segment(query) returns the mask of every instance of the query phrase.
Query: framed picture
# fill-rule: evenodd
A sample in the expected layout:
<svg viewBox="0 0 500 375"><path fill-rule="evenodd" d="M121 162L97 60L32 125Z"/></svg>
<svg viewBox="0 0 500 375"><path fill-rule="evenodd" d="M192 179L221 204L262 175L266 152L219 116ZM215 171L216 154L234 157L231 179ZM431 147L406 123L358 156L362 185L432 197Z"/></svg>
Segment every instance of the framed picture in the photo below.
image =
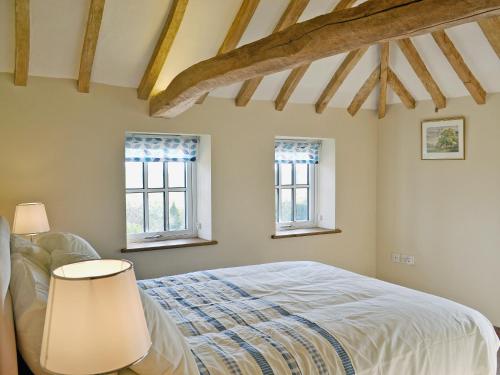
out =
<svg viewBox="0 0 500 375"><path fill-rule="evenodd" d="M421 142L422 146L422 160L465 160L465 118L460 117L450 118L430 120L426 120L422 122Z"/></svg>

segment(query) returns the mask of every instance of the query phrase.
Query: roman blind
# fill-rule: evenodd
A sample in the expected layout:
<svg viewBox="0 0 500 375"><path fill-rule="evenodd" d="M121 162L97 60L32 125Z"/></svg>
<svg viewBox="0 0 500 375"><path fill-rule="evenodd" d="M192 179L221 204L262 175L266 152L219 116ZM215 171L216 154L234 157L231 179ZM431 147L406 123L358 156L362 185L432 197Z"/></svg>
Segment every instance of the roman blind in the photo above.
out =
<svg viewBox="0 0 500 375"><path fill-rule="evenodd" d="M319 154L321 143L320 141L313 140L309 141L301 140L275 140L275 163L294 163L319 164Z"/></svg>
<svg viewBox="0 0 500 375"><path fill-rule="evenodd" d="M130 162L152 162L185 161L196 161L199 141L198 137L194 136L161 135L133 134L127 134L125 142L125 161Z"/></svg>

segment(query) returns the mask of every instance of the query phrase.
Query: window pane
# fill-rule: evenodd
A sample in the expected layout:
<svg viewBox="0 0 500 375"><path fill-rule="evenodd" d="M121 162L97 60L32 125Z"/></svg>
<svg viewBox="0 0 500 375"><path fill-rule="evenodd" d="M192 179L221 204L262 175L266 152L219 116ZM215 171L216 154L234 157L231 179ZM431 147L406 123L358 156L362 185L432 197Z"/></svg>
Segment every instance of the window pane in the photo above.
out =
<svg viewBox="0 0 500 375"><path fill-rule="evenodd" d="M186 225L185 214L186 213L185 206L185 192L169 192L169 230L173 231L182 230L186 229Z"/></svg>
<svg viewBox="0 0 500 375"><path fill-rule="evenodd" d="M293 164L281 163L280 166L280 181L281 185L291 185L292 183L292 170Z"/></svg>
<svg viewBox="0 0 500 375"><path fill-rule="evenodd" d="M276 162L274 165L275 181L275 186L279 185L278 184L278 165Z"/></svg>
<svg viewBox="0 0 500 375"><path fill-rule="evenodd" d="M139 162L125 162L126 182L126 189L137 188L143 188L143 163Z"/></svg>
<svg viewBox="0 0 500 375"><path fill-rule="evenodd" d="M164 193L161 192L157 193L148 193L148 203L149 225L148 232L160 232L164 231Z"/></svg>
<svg viewBox="0 0 500 375"><path fill-rule="evenodd" d="M280 194L281 213L280 218L280 222L289 222L293 221L292 200L292 189L281 189Z"/></svg>
<svg viewBox="0 0 500 375"><path fill-rule="evenodd" d="M127 229L127 233L129 234L144 233L144 210L143 193L131 193L126 195L126 213Z"/></svg>
<svg viewBox="0 0 500 375"><path fill-rule="evenodd" d="M161 162L149 162L148 165L148 188L163 188L164 186L164 167L163 169L164 164Z"/></svg>
<svg viewBox="0 0 500 375"><path fill-rule="evenodd" d="M295 218L296 221L307 221L309 217L308 196L308 188L297 188L295 192L295 211L296 209Z"/></svg>
<svg viewBox="0 0 500 375"><path fill-rule="evenodd" d="M185 162L168 162L168 187L172 188L175 187L185 187Z"/></svg>
<svg viewBox="0 0 500 375"><path fill-rule="evenodd" d="M279 214L278 209L279 211L279 194L278 189L275 189L275 221L278 222L279 218Z"/></svg>
<svg viewBox="0 0 500 375"><path fill-rule="evenodd" d="M296 178L295 184L300 185L307 185L308 183L308 164L300 163L299 164L295 164L295 180Z"/></svg>

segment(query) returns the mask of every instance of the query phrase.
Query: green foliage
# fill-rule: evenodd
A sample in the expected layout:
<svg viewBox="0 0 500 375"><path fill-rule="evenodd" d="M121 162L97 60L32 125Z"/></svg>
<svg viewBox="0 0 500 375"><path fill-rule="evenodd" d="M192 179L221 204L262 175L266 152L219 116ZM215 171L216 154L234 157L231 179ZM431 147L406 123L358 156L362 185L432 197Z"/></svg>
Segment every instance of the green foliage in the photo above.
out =
<svg viewBox="0 0 500 375"><path fill-rule="evenodd" d="M437 142L437 147L441 150L447 152L459 152L459 144L458 133L455 129L451 128L447 128L441 132Z"/></svg>
<svg viewBox="0 0 500 375"><path fill-rule="evenodd" d="M184 223L183 216L180 211L176 206L175 202L173 202L169 210L169 222L170 230L181 230L185 229L184 227Z"/></svg>

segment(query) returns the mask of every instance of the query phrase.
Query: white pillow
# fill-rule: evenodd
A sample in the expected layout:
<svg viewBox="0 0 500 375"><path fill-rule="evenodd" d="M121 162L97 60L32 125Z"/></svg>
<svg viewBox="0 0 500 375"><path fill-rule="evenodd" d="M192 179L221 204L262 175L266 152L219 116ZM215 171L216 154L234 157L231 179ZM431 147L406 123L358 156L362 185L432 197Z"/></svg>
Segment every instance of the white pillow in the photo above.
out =
<svg viewBox="0 0 500 375"><path fill-rule="evenodd" d="M40 364L40 354L49 286L49 282L50 278L48 272L42 267L23 254L18 252L11 255L12 271L10 290L12 295L16 329L16 334L19 350L23 358L32 371L37 375L45 374L42 370Z"/></svg>
<svg viewBox="0 0 500 375"><path fill-rule="evenodd" d="M63 233L55 232L41 235L37 238L36 243L48 251L51 257L50 264L50 271L64 265L87 260L100 259L99 255L87 241L76 235L69 233Z"/></svg>
<svg viewBox="0 0 500 375"><path fill-rule="evenodd" d="M140 288L139 290L152 343L151 349L146 357L141 361L130 367L133 371L140 375L195 375L199 373L194 357L185 338L178 328L174 321L172 321L167 312L155 301Z"/></svg>
<svg viewBox="0 0 500 375"><path fill-rule="evenodd" d="M24 237L16 235L11 235L10 240L10 246L12 254L16 253L20 253L41 267L48 272L50 270L51 256L49 252L40 246L32 242Z"/></svg>

